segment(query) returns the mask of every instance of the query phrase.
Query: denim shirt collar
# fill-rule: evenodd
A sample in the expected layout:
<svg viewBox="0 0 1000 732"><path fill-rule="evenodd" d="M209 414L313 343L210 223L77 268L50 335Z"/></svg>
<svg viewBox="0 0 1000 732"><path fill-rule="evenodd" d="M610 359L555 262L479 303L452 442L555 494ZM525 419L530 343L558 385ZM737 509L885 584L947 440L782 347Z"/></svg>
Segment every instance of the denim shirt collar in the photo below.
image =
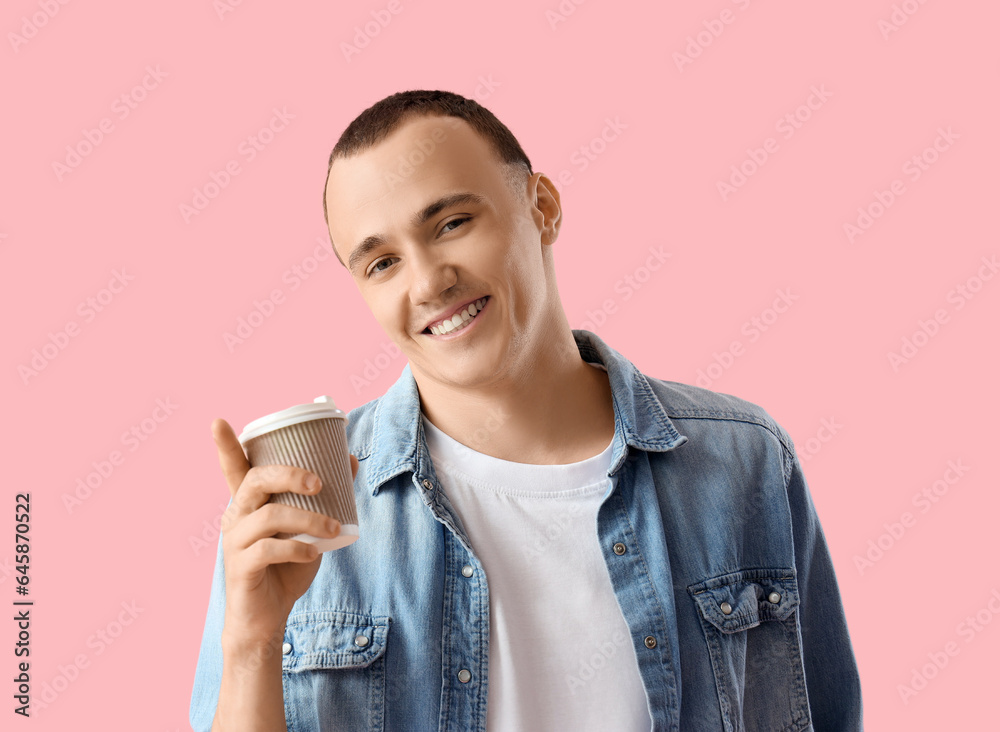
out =
<svg viewBox="0 0 1000 732"><path fill-rule="evenodd" d="M609 476L614 475L625 461L628 446L641 450L663 452L683 445L689 439L677 431L663 406L654 394L645 376L628 360L588 330L572 330L583 360L603 364L609 375L615 418L615 432ZM414 472L414 480L433 471L429 469L430 459L420 419L420 401L416 383L408 362L396 383L375 401L371 429L357 451L358 459L367 459L368 480L375 496L387 481L404 472Z"/></svg>

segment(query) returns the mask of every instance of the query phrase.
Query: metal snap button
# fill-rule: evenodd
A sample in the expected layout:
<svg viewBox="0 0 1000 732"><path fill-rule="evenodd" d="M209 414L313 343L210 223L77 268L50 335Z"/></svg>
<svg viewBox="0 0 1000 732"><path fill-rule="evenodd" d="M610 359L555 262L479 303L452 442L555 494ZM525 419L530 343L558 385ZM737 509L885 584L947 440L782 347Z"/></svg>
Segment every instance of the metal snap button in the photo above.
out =
<svg viewBox="0 0 1000 732"><path fill-rule="evenodd" d="M768 596L768 601L774 604L780 603L781 599L781 595L776 592L771 592Z"/></svg>
<svg viewBox="0 0 1000 732"><path fill-rule="evenodd" d="M431 490L433 486L432 482L428 479L424 479L422 482L422 486L427 490Z"/></svg>
<svg viewBox="0 0 1000 732"><path fill-rule="evenodd" d="M292 645L291 644L286 642L287 643L283 643L282 648L282 653L286 655L290 653L292 649Z"/></svg>
<svg viewBox="0 0 1000 732"><path fill-rule="evenodd" d="M613 545L613 550L616 555L623 555L626 551L626 546L622 543L618 542Z"/></svg>
<svg viewBox="0 0 1000 732"><path fill-rule="evenodd" d="M463 669L458 672L458 678L461 683L468 683L471 679L471 675L470 671L466 669Z"/></svg>
<svg viewBox="0 0 1000 732"><path fill-rule="evenodd" d="M720 605L720 609L724 615L728 615L732 613L733 609L729 602L722 602Z"/></svg>
<svg viewBox="0 0 1000 732"><path fill-rule="evenodd" d="M472 565L466 565L461 568L461 573L464 577L469 578L473 576L474 571Z"/></svg>
<svg viewBox="0 0 1000 732"><path fill-rule="evenodd" d="M644 640L645 646L650 649L655 648L657 644L656 639L652 636L647 636Z"/></svg>
<svg viewBox="0 0 1000 732"><path fill-rule="evenodd" d="M362 648L367 646L370 642L368 637L363 635L358 635L354 640L355 645Z"/></svg>

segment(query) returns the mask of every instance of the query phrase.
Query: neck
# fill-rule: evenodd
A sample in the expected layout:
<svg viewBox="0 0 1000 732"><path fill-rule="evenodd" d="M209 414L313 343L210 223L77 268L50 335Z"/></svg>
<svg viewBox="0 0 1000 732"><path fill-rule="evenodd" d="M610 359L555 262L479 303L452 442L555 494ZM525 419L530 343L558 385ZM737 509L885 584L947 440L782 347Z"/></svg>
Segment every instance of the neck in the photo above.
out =
<svg viewBox="0 0 1000 732"><path fill-rule="evenodd" d="M614 412L608 373L582 360L571 330L567 328L561 337L548 339L532 355L531 362L510 378L484 388L457 388L428 380L418 381L422 411L432 424L459 442L481 453L513 462L536 464L564 464L581 461L598 454L606 448L614 435Z"/></svg>

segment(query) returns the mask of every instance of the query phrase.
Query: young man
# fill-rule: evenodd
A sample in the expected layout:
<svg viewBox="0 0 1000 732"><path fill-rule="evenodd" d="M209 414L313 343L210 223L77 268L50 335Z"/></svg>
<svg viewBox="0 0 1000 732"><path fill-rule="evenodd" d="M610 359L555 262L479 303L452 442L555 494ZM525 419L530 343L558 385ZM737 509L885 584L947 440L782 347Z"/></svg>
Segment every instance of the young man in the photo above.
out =
<svg viewBox="0 0 1000 732"><path fill-rule="evenodd" d="M350 412L348 428L362 539L318 558L310 545L272 537L279 531L337 534L319 514L265 502L275 491L309 492L309 472L291 467L250 468L230 426L220 418L212 424L221 464L233 497L226 513L191 706L194 730L762 730L858 730L863 727L858 675L829 553L790 437L762 408L737 398L646 376L592 333L570 329L556 286L552 254L562 221L559 192L548 177L536 172L508 129L478 103L446 92L410 91L381 100L351 123L332 152L324 202L333 247L380 324L409 360L398 381L383 396Z"/></svg>

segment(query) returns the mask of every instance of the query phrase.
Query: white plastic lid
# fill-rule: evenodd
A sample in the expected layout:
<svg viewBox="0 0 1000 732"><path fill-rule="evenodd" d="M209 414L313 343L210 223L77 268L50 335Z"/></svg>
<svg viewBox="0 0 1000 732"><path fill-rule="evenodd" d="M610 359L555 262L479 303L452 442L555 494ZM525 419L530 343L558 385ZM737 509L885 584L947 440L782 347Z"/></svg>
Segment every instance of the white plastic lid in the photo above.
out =
<svg viewBox="0 0 1000 732"><path fill-rule="evenodd" d="M332 398L325 395L314 399L313 403L297 405L288 409L261 417L247 424L238 439L242 446L250 439L283 427L316 419L337 418L346 420L346 414L337 408Z"/></svg>

